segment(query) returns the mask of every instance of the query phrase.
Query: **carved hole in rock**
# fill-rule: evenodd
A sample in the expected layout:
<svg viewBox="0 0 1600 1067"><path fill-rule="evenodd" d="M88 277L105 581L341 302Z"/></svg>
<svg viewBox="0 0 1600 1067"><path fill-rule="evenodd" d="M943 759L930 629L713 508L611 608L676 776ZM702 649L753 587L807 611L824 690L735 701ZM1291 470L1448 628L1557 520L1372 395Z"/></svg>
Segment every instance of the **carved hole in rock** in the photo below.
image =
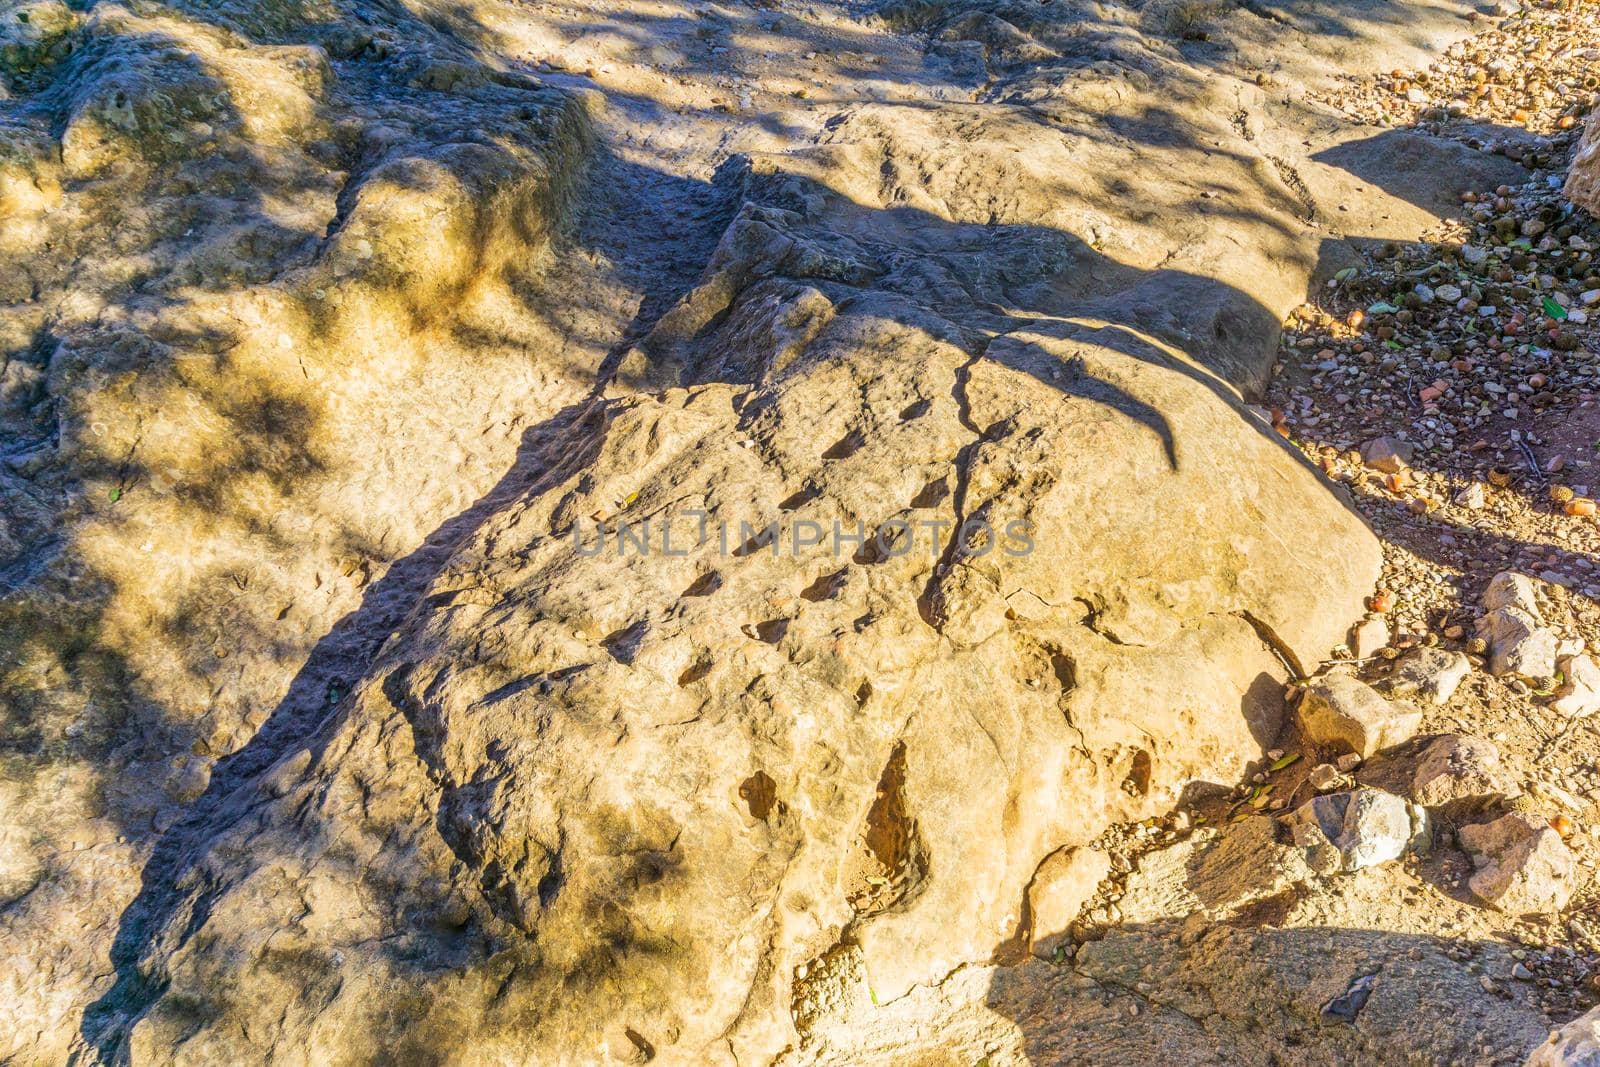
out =
<svg viewBox="0 0 1600 1067"><path fill-rule="evenodd" d="M709 659L700 659L688 666L679 676L676 683L680 686L688 686L703 679L710 673L712 665Z"/></svg>
<svg viewBox="0 0 1600 1067"><path fill-rule="evenodd" d="M553 904L563 885L565 877L561 864L562 854L557 850L549 855L549 869L538 881L536 891L541 907L548 908Z"/></svg>
<svg viewBox="0 0 1600 1067"><path fill-rule="evenodd" d="M847 900L859 916L874 915L911 900L924 884L928 869L928 860L915 820L907 810L904 792L906 754L904 742L895 745L880 777L874 802L869 810L859 838L857 852L848 871Z"/></svg>
<svg viewBox="0 0 1600 1067"><path fill-rule="evenodd" d="M1225 925L1248 929L1266 926L1280 926L1286 921L1299 895L1295 888L1291 887L1282 892L1256 901L1242 907L1223 919Z"/></svg>
<svg viewBox="0 0 1600 1067"><path fill-rule="evenodd" d="M779 618L760 623L755 628L758 639L769 644L776 644L781 641L787 630L790 620L786 618Z"/></svg>
<svg viewBox="0 0 1600 1067"><path fill-rule="evenodd" d="M636 887L658 884L676 864L672 858L665 853L649 851L635 855L632 870L632 878Z"/></svg>
<svg viewBox="0 0 1600 1067"><path fill-rule="evenodd" d="M758 771L740 783L738 791L740 797L746 804L752 817L765 822L775 808L781 815L786 808L776 800L776 782L763 771Z"/></svg>
<svg viewBox="0 0 1600 1067"><path fill-rule="evenodd" d="M797 1029L804 1033L822 1019L839 1010L840 1005L849 1003L853 996L868 987L864 956L858 944L847 936L815 959L797 967L792 988L791 1011Z"/></svg>
<svg viewBox="0 0 1600 1067"><path fill-rule="evenodd" d="M786 512L795 510L816 499L820 496L820 490L814 487L808 486L789 496L779 504L779 509Z"/></svg>
<svg viewBox="0 0 1600 1067"><path fill-rule="evenodd" d="M1152 761L1150 753L1143 749L1138 749L1133 755L1128 773L1122 783L1122 789L1132 796L1143 796L1148 793L1152 774Z"/></svg>
<svg viewBox="0 0 1600 1067"><path fill-rule="evenodd" d="M654 1046L650 1042L631 1027L627 1027L624 1031L627 1038L635 1047L643 1061L647 1062L654 1058L655 1054Z"/></svg>
<svg viewBox="0 0 1600 1067"><path fill-rule="evenodd" d="M921 399L908 406L900 412L899 418L903 421L910 421L921 417L931 411L932 405L931 401L927 399Z"/></svg>
<svg viewBox="0 0 1600 1067"><path fill-rule="evenodd" d="M736 557L743 558L774 544L777 533L777 524L775 523L759 530L741 545L734 549L732 554Z"/></svg>
<svg viewBox="0 0 1600 1067"><path fill-rule="evenodd" d="M872 565L894 556L901 540L909 535L905 526L885 524L872 533L852 556L852 562L863 565Z"/></svg>
<svg viewBox="0 0 1600 1067"><path fill-rule="evenodd" d="M854 429L821 454L823 460L838 460L846 458L855 453L865 442L865 436L860 429Z"/></svg>
<svg viewBox="0 0 1600 1067"><path fill-rule="evenodd" d="M919 508L935 507L949 495L949 487L944 477L928 482L910 503L910 507Z"/></svg>
<svg viewBox="0 0 1600 1067"><path fill-rule="evenodd" d="M835 595L846 573L845 569L829 574L820 576L800 593L801 598L812 603L828 600Z"/></svg>
<svg viewBox="0 0 1600 1067"><path fill-rule="evenodd" d="M614 631L603 639L601 644L614 659L625 664L631 664L644 637L648 630L647 620L639 620L627 626Z"/></svg>
<svg viewBox="0 0 1600 1067"><path fill-rule="evenodd" d="M1050 658L1051 666L1057 682L1063 692L1069 692L1077 687L1075 665L1069 657L1059 652L1052 652Z"/></svg>
<svg viewBox="0 0 1600 1067"><path fill-rule="evenodd" d="M711 571L700 576L688 587L684 590L682 597L701 597L708 596L715 592L721 587L723 580L719 572Z"/></svg>

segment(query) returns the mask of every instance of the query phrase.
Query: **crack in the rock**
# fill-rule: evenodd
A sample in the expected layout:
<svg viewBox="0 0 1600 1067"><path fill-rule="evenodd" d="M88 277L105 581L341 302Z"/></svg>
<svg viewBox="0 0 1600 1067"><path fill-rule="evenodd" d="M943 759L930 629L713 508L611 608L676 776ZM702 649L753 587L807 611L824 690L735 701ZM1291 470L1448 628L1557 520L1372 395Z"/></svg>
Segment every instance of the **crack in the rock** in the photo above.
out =
<svg viewBox="0 0 1600 1067"><path fill-rule="evenodd" d="M1272 626L1247 609L1242 609L1234 614L1250 625L1264 644L1290 673L1292 679L1299 680L1308 677L1306 670L1291 646L1278 635Z"/></svg>

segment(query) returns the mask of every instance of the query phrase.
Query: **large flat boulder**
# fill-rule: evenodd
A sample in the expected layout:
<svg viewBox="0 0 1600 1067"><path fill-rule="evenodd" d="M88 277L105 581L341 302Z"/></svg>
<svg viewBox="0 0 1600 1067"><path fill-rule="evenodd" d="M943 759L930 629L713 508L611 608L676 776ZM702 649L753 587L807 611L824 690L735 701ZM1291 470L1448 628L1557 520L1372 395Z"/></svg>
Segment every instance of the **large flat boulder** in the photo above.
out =
<svg viewBox="0 0 1600 1067"><path fill-rule="evenodd" d="M1026 936L1024 905L1047 857L1087 845L1109 825L1169 811L1194 783L1237 781L1280 732L1283 686L1340 644L1379 572L1378 544L1343 497L1248 407L1270 374L1280 326L1334 248L1294 162L1334 138L1242 61L1143 32L1143 10L1007 6L1016 34L980 4L946 5L929 32L1019 60L992 93L842 107L795 150L702 160L652 174L640 138L591 155L583 100L485 58L490 31L464 44L456 8L219 3L55 10L7 85L34 118L2 127L5 224L5 567L5 725L24 741L26 781L5 780L4 933L29 959L4 971L6 1056L204 1063L269 1061L290 1049L310 1062L754 1063L795 1048L848 981L888 1004ZM647 263L649 290L565 289L598 230L636 229L628 255L647 260L689 218L711 221L690 265ZM1251 51L1321 70L1348 42L1299 4L1292 25L1242 8L1225 13ZM629 212L556 241L574 187L662 196L659 233ZM1219 850L1191 888L1208 908L1256 899L1239 875L1244 837Z"/></svg>
<svg viewBox="0 0 1600 1067"><path fill-rule="evenodd" d="M757 1061L796 1041L796 1022L861 967L876 999L888 1003L1019 936L1027 888L1047 855L1089 842L1108 824L1169 810L1192 781L1234 781L1279 732L1286 663L1313 662L1343 638L1378 570L1377 544L1340 498L1246 410L1230 380L1176 343L1221 328L1261 340L1244 293L1191 277L1192 303L1161 302L1153 325L1120 311L1114 288L1090 293L1094 315L1039 314L999 332L943 276L992 231L919 213L863 213L855 147L797 160L761 159L707 276L621 364L625 378L550 448L547 472L526 496L482 525L313 745L285 757L232 831L211 838L154 909L161 935L139 965L163 982L136 1029L156 1049L188 1032L187 1047L232 1050L266 1026L320 1038L328 1056L350 1032L390 1049L446 1043L469 1021L482 1053L575 1063L647 1046L664 1062ZM237 968L270 969L293 957L293 983L243 1001L218 997ZM1104 285L1131 284L1139 314L1163 293L1149 277L1108 267ZM1018 225L1018 253L1086 247ZM1214 366L1263 358L1242 344ZM404 1034L380 1010L408 1003ZM437 997L439 965L449 966L454 996ZM926 243L916 255L894 251L888 237Z"/></svg>

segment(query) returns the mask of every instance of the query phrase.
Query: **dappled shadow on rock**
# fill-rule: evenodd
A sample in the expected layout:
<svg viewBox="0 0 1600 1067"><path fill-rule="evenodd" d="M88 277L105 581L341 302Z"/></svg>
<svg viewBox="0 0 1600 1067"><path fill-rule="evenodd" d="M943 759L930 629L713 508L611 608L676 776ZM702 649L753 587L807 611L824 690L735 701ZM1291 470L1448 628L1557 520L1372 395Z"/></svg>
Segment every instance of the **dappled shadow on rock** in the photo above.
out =
<svg viewBox="0 0 1600 1067"><path fill-rule="evenodd" d="M396 1056L468 1024L484 1050L537 1047L550 1059L645 1043L683 1058L719 1053L759 1057L786 1044L796 970L857 944L882 996L894 998L1008 937L1037 858L1054 843L1167 806L1186 781L1234 776L1274 731L1261 682L1334 640L1338 622L1310 607L1360 599L1374 555L1348 513L1266 428L1251 423L1229 381L1172 343L1220 323L1271 321L1231 287L1195 282L1192 321L1170 308L1152 337L1107 287L1076 307L1068 286L1013 314L1003 285L962 268L976 241L1066 249L1093 274L1144 281L1041 229L950 224L917 212L827 214L838 188L771 171L756 175L707 275L618 361L619 378L672 375L649 394L613 389L546 446L566 461L483 520L304 751L295 748L169 845L172 862L123 919L122 984L89 1026L99 1041L165 1042L186 1031L195 1048L248 1057L260 1026L308 1036L309 1016L265 985L247 1002L224 994L236 965L282 970L315 994L316 1011ZM702 508L712 524L767 526L788 509L775 544L685 536L681 552L577 554L575 534ZM863 553L791 539L796 521L834 522L917 524L909 550ZM1350 537L1348 554L1309 562L1265 535L1311 516ZM948 536L935 547L925 522L953 530L979 518L997 533L1025 523L1033 550ZM914 279L949 273L978 301L918 288ZM1184 539L1150 535L1153 503ZM900 254L885 232L915 234L918 255ZM459 998L432 998L442 968ZM289 931L266 946L252 941L264 925Z"/></svg>
<svg viewBox="0 0 1600 1067"><path fill-rule="evenodd" d="M1529 180L1529 172L1513 161L1489 156L1475 148L1409 129L1390 129L1364 139L1344 142L1315 154L1312 159L1352 175L1411 202L1438 217L1451 217L1461 210L1460 194L1471 188L1493 188L1500 185L1520 185Z"/></svg>
<svg viewBox="0 0 1600 1067"><path fill-rule="evenodd" d="M32 1053L48 1060L68 1043L114 926L151 848L182 820L187 805L216 794L263 753L240 751L271 720L267 749L279 744L278 703L314 711L335 703L361 670L346 660L411 605L394 591L419 582L415 568L384 572L496 481L528 425L587 395L597 358L571 323L554 323L525 301L586 150L586 118L574 101L524 78L497 77L410 16L385 15L381 30L352 16L326 26L296 5L246 5L6 9L0 162L0 344L0 719L9 841L17 846L0 879L6 932L58 979L27 983L11 1007L8 1033L41 1035ZM61 15L61 35L20 69L9 39L46 15ZM324 636L324 654L293 681Z"/></svg>
<svg viewBox="0 0 1600 1067"><path fill-rule="evenodd" d="M274 765L287 759L291 770L322 756L328 728L346 694L456 552L491 515L564 466L581 461L581 453L562 453L551 447L585 417L586 408L573 408L526 432L516 465L481 500L431 533L417 551L389 566L383 576L366 588L361 603L320 640L294 678L284 698L243 747L217 761L204 792L190 800L178 821L159 834L145 864L141 891L122 914L110 957L117 975L114 985L83 1014L83 1038L107 1059L130 1054L123 1025L138 1016L161 989L160 962L148 955L167 924L177 918L186 879L191 879L213 839L226 838L239 820L249 815L260 780L275 773Z"/></svg>
<svg viewBox="0 0 1600 1067"><path fill-rule="evenodd" d="M186 462L210 471L196 511L239 514L238 498L259 492L273 556L296 582L348 581L314 617L257 570L225 567L210 586L239 595L172 599L213 643L193 671L196 708L228 699L239 712L194 729L189 708L120 665L102 688L139 696L162 727L136 739L156 763L182 753L177 802L108 812L143 872L138 897L118 916L109 986L80 1025L86 1056L249 1059L292 1044L312 1055L445 1059L471 1031L478 1055L589 1062L608 1054L742 1060L784 1047L801 997L825 988L794 977L857 946L887 998L932 981L1012 933L1037 858L1108 823L1161 810L1192 779L1226 780L1267 743L1275 682L1328 647L1371 583L1376 548L1345 503L1244 406L1266 382L1278 329L1324 252L1293 181L1230 116L1228 89L1118 28L1112 54L1145 71L1123 106L1101 106L1121 75L1082 67L1068 44L1023 87L962 107L863 105L837 116L814 149L727 166L709 183L596 152L588 180L625 188L586 195L597 212L649 198L681 208L687 238L643 255L651 282L594 383L596 341L546 312L560 272L534 268L587 150L573 101L477 62L494 38L464 7L439 19L478 43L439 60L369 21L325 35L340 78L377 89L379 120L328 129L334 182L290 234L263 227L260 241L296 243L298 273L197 284L128 300L129 329L167 346L117 368L183 367L139 409L155 422L196 395L219 398ZM292 385L302 348L349 372L407 352L438 357L367 382L255 392L221 371L261 366ZM93 491L135 502L166 473L132 429L111 422ZM678 526L689 554L625 551L621 529L693 509L733 530L730 549ZM310 479L332 495L337 549L291 535ZM909 546L798 542L798 521L879 534L897 521L915 527ZM634 217L608 226L580 218L559 248L611 252ZM451 439L468 411L505 445L482 453ZM426 441L427 470L379 447L389 434ZM118 657L140 652L138 635L85 624ZM136 593L149 569L124 551L112 576ZM249 292L269 303L244 329L224 315ZM79 761L96 780L127 769L98 748ZM342 319L340 295L387 312L365 324ZM576 552L577 535L600 528L613 538L601 556ZM475 478L449 479L457 454L473 456ZM230 7L232 32L269 35ZM454 361L490 342L498 361ZM248 195L242 217L279 215ZM289 164L263 151L247 172ZM394 531L368 522L381 499ZM989 540L951 534L978 521Z"/></svg>

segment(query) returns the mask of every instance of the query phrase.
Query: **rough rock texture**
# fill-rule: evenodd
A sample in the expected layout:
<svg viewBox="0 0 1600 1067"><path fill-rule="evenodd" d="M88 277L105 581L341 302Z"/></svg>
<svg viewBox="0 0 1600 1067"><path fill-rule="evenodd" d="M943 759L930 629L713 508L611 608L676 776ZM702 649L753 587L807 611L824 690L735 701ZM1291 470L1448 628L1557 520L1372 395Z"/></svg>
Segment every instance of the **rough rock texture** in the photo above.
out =
<svg viewBox="0 0 1600 1067"><path fill-rule="evenodd" d="M1479 631L1489 643L1491 672L1498 676L1513 675L1541 682L1549 680L1555 673L1559 639L1555 633L1541 624L1538 618L1519 608L1507 607L1492 611L1480 620Z"/></svg>
<svg viewBox="0 0 1600 1067"><path fill-rule="evenodd" d="M1408 442L1395 438L1382 437L1371 440L1363 444L1361 450L1362 461L1368 466L1377 470L1392 473L1398 473L1408 467L1414 455L1414 447Z"/></svg>
<svg viewBox="0 0 1600 1067"><path fill-rule="evenodd" d="M1026 893L1049 855L1171 807L1192 786L1237 780L1279 733L1282 686L1342 640L1378 572L1377 544L1335 491L1246 406L1267 376L1282 316L1351 249L1314 222L1371 183L1308 154L1373 139L1257 79L1331 79L1336 62L1414 60L1458 5L1385 6L1347 24L1306 3L1190 12L1154 5L893 4L852 33L926 33L907 84L818 114L812 131L688 173L642 174L636 145L591 146L586 105L484 56L510 9L226 3L51 8L8 56L0 199L5 205L4 699L7 731L4 934L27 958L4 972L3 1054L27 1061L332 1062L757 1063L783 1054L821 1062L855 1006L954 994L1022 930ZM1330 919L1339 951L1273 932L1216 931L1159 978L1204 989L1232 1030L1275 996L1296 1037L1374 947ZM670 190L659 216L617 220L694 261L595 324L551 312L590 229L550 240L585 163L585 200L622 186ZM1222 911L1296 884L1298 853L1262 818L1185 869L1185 891ZM1455 192L1458 153L1408 134L1409 183ZM1109 983L1153 957L1135 929L1088 950L1084 968ZM1342 233L1404 237L1429 212L1392 197ZM1276 953L1301 968L1293 984L1213 963ZM1477 1006L1509 1044L1529 1036L1514 1009ZM1327 1039L1343 1055L1385 1047L1381 1028ZM1454 993L1450 977L1399 963L1432 989ZM1439 1032L1430 1047L1446 1060L1470 1039ZM1225 49L1188 35L1202 16ZM1162 1032L1198 1032L1179 1011ZM651 107L617 94L631 120Z"/></svg>
<svg viewBox="0 0 1600 1067"><path fill-rule="evenodd" d="M1457 833L1463 848L1472 856L1476 870L1468 882L1473 892L1485 901L1514 915L1563 909L1576 887L1576 869L1570 854L1560 835L1540 818L1516 811L1488 823L1465 826Z"/></svg>
<svg viewBox="0 0 1600 1067"><path fill-rule="evenodd" d="M1471 663L1464 654L1427 646L1422 646L1407 653L1396 664L1393 672L1378 682L1375 688L1385 696L1414 699L1421 698L1436 706L1447 703L1471 671Z"/></svg>
<svg viewBox="0 0 1600 1067"><path fill-rule="evenodd" d="M1029 889L1028 896L1031 947L1036 955L1049 958L1068 942L1067 933L1083 907L1094 895L1099 883L1108 875L1110 860L1106 853L1094 848L1068 848L1054 853L1041 864Z"/></svg>
<svg viewBox="0 0 1600 1067"><path fill-rule="evenodd" d="M1275 819L1255 815L1223 831L1201 830L1176 846L1144 854L1129 876L1119 906L1125 922L1136 924L1184 918L1197 913L1218 917L1279 893L1312 874L1303 849L1280 834Z"/></svg>
<svg viewBox="0 0 1600 1067"><path fill-rule="evenodd" d="M1051 371L1075 357L1166 415L1180 453L1193 430L1209 447L1247 450L1239 470L1274 470L1284 454L1190 376L1094 346L1095 331L1003 337L978 364L947 340L950 328L894 297L830 300L802 282L757 285L713 345L788 331L810 340L754 389L715 384L608 403L532 495L490 523L427 596L430 604L337 714L326 741L283 760L239 831L217 837L179 884L170 930L205 896L201 935L150 954L167 987L134 1036L161 1046L200 1015L253 1029L284 1010L272 997L221 1004L213 967L251 955L250 930L288 925L306 932L273 944L304 961L295 985L328 983L322 1016L365 1020L374 1000L367 983L408 981L405 957L456 953L510 1005L565 1003L554 991L581 974L594 992L544 1015L545 1039L579 1060L629 1027L659 1047L672 1035L696 1051L732 1027L743 1059L787 1042L790 974L804 963L823 982L829 950L843 938L859 946L878 997L889 1000L987 954L1016 931L1025 889L1043 855L1090 839L1101 825L1169 807L1190 780L1233 777L1278 729L1280 667L1245 615L1264 620L1302 659L1336 641L1343 625L1328 626L1326 562L1275 553L1267 540L1144 540L1141 500L1085 511L1081 495L1105 473L1105 438L1124 432L1135 484L1168 483L1163 508L1213 507L1253 484L1212 464L1171 466L1160 445L1096 402L1052 399ZM715 535L677 557L574 553L573 537L585 517L618 505L661 520L671 505L706 508L713 523L775 519L792 498L793 519L863 516L875 529L890 519L1032 521L1033 554L935 553L919 535L910 552L720 551ZM1348 521L1308 478L1301 493L1287 466L1272 495L1239 499L1271 528L1321 508L1325 524ZM352 912L343 850L358 854L361 885L403 902L389 910ZM478 1024L485 1047L529 1039L510 1009ZM433 1002L412 1036L451 1032L450 1002ZM334 907L308 918L284 879ZM1081 406L1078 418L1040 417L1062 403Z"/></svg>
<svg viewBox="0 0 1600 1067"><path fill-rule="evenodd" d="M1552 1031L1547 1041L1536 1048L1527 1059L1525 1067L1600 1067L1600 1008L1596 1008L1556 1030Z"/></svg>
<svg viewBox="0 0 1600 1067"><path fill-rule="evenodd" d="M531 425L586 395L591 375L527 356L527 347L552 348L560 335L527 300L588 141L582 100L484 67L460 41L414 14L343 4L94 4L0 4L0 68L8 94L0 127L0 740L4 740L0 942L27 947L36 969L0 971L0 1056L51 1059L77 1037L83 1010L109 988L110 949L153 842L208 792L217 763L304 714L320 716L355 680L338 671L298 673L324 636L374 648L410 606L396 591L442 559L450 537L424 542L496 487ZM420 550L408 571L390 575L390 564Z"/></svg>
<svg viewBox="0 0 1600 1067"><path fill-rule="evenodd" d="M1583 142L1570 168L1565 186L1565 193L1572 202L1600 217L1600 112L1590 117Z"/></svg>
<svg viewBox="0 0 1600 1067"><path fill-rule="evenodd" d="M1421 712L1405 703L1388 701L1363 682L1346 673L1332 673L1307 686L1301 698L1298 714L1304 735L1313 743L1352 752L1365 759L1382 749L1401 743L1416 734L1421 722Z"/></svg>
<svg viewBox="0 0 1600 1067"><path fill-rule="evenodd" d="M1285 818L1297 846L1310 850L1309 865L1320 872L1353 871L1398 859L1409 847L1425 848L1430 838L1426 813L1422 809L1400 797L1376 789L1360 788L1352 791L1328 794L1312 799Z"/></svg>
<svg viewBox="0 0 1600 1067"><path fill-rule="evenodd" d="M1563 682L1550 706L1567 717L1580 718L1589 716L1600 710L1600 665L1591 655L1583 654L1567 657L1559 661L1558 667Z"/></svg>
<svg viewBox="0 0 1600 1067"><path fill-rule="evenodd" d="M1351 631L1350 650L1357 659L1367 659L1375 655L1389 643L1391 636L1389 627L1381 616L1372 616L1357 624Z"/></svg>
<svg viewBox="0 0 1600 1067"><path fill-rule="evenodd" d="M1501 764L1499 751L1492 742L1458 735L1446 735L1429 743L1418 760L1411 795L1416 801L1429 808L1451 805L1477 806L1514 796L1520 791Z"/></svg>
<svg viewBox="0 0 1600 1067"><path fill-rule="evenodd" d="M1284 664L1313 662L1342 638L1377 570L1375 543L1342 502L1247 412L1239 392L1263 381L1281 314L1299 298L1316 263L1315 238L1289 236L1301 204L1229 121L1240 86L1201 79L1128 37L1109 45L1161 76L1159 89L1136 77L1119 115L1160 100L1178 133L1144 142L1087 137L1106 120L1105 100L1048 77L1029 84L1051 127L1011 108L852 108L809 150L755 158L733 174L741 203L701 279L619 358L612 386L540 452L537 484L480 525L318 733L287 749L136 903L129 956L100 1011L136 1052L182 1045L192 1058L253 1058L282 1038L329 1058L354 1031L387 1056L428 1056L472 1030L475 1056L578 1063L647 1046L667 1062L754 1061L794 1043L799 1010L857 959L883 1002L988 956L1018 933L1025 891L1043 857L1117 822L1168 809L1192 781L1233 780L1278 732ZM1141 174L1138 214L1110 214L1116 192L1074 198L1114 174ZM1249 200L1249 211L1193 212L1214 186ZM617 548L624 520L657 550ZM834 522L875 535L867 544L834 541Z"/></svg>
<svg viewBox="0 0 1600 1067"><path fill-rule="evenodd" d="M1052 1067L1101 1062L1238 1065L1518 1063L1549 1035L1550 1022L1518 997L1486 994L1479 979L1511 972L1511 946L1490 939L1473 944L1476 969L1452 958L1449 940L1408 931L1397 905L1399 864L1388 864L1347 874L1321 884L1338 892L1283 891L1222 919L1198 911L1189 920L1125 923L1080 946L1070 966L1034 960L1023 967L965 967L937 987L920 988L901 1000L873 1007L867 982L841 987L853 1026L779 1062L859 1067L990 1062L997 1067ZM1329 1018L1324 1009L1365 979L1369 992L1354 1019ZM1438 897L1440 907L1458 907Z"/></svg>
<svg viewBox="0 0 1600 1067"><path fill-rule="evenodd" d="M1478 620L1478 631L1489 644L1491 672L1497 675L1514 675L1542 683L1554 677L1560 641L1557 635L1545 625L1537 597L1537 588L1533 579L1520 573L1502 572L1492 578L1481 601L1486 614Z"/></svg>
<svg viewBox="0 0 1600 1067"><path fill-rule="evenodd" d="M1516 608L1537 619L1542 618L1537 596L1537 587L1532 577L1516 572L1504 571L1498 573L1491 578L1481 599L1481 603L1486 613L1506 608Z"/></svg>

